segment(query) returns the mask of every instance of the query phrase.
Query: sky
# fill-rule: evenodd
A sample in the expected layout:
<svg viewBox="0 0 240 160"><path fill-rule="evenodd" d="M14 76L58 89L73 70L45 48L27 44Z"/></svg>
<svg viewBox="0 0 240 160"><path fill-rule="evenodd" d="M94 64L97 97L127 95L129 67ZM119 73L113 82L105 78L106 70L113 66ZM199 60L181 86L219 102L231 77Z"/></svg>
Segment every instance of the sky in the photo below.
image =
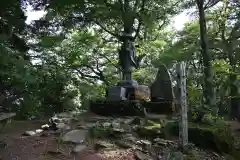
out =
<svg viewBox="0 0 240 160"><path fill-rule="evenodd" d="M180 30L183 29L185 23L189 22L191 20L191 16L187 14L187 11L184 11L173 18L173 26L176 30ZM45 13L44 11L32 11L32 10L29 6L26 13L27 17L26 23L29 24L30 24L32 20L37 20L41 18Z"/></svg>

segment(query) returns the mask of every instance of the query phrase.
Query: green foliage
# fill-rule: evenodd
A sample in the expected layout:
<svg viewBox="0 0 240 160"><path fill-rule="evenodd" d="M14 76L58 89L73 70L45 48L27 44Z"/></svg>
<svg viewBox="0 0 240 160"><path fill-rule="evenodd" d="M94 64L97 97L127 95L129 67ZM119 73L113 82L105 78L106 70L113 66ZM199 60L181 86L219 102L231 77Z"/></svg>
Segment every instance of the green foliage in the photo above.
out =
<svg viewBox="0 0 240 160"><path fill-rule="evenodd" d="M229 153L233 150L234 146L234 138L232 134L231 129L225 124L216 124L212 126L206 125L202 125L193 123L189 123L188 126L188 131L189 141L193 143L197 146L201 147L205 149L209 149L225 153ZM179 127L177 123L170 122L168 122L172 124L167 124L171 135L178 135Z"/></svg>
<svg viewBox="0 0 240 160"><path fill-rule="evenodd" d="M0 47L0 95L0 104L16 112L18 118L38 117L49 116L55 112L60 112L77 108L80 104L82 108L87 109L89 100L103 98L108 86L116 84L119 80L118 50L121 44L120 37L124 29L133 27L133 32L136 39L138 57L144 55L139 67L133 74L133 78L141 84L150 86L154 80L159 64L167 65L175 80L175 64L180 61L186 61L187 67L187 85L189 108L194 109L198 107L203 109L204 79L202 56L200 52L199 21L194 21L187 23L182 31L164 28L170 23L171 18L186 7L195 5L195 1L187 1L179 2L175 0L165 0L161 1L151 0L130 0L125 5L118 1L95 0L91 1L79 1L73 0L69 1L57 0L47 1L25 0L20 2L12 0L6 2L0 2ZM206 2L206 13L208 32L207 38L209 51L213 55L212 68L214 75L213 80L216 91L219 114L226 115L230 107L230 98L239 96L239 93L232 93L234 86L240 91L238 71L239 73L239 6L236 1L223 1L223 5L211 7L213 1ZM35 22L30 26L26 26L23 11L27 3L31 5L36 9L44 9L48 11L46 16ZM28 41L28 47L24 41ZM31 51L27 52L30 47Z"/></svg>

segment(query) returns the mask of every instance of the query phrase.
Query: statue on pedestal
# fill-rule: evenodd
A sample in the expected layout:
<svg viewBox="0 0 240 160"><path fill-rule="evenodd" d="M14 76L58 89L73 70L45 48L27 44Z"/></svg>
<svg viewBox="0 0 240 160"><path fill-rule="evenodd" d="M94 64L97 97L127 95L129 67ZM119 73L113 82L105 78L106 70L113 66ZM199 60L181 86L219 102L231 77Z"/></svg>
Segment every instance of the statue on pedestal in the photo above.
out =
<svg viewBox="0 0 240 160"><path fill-rule="evenodd" d="M132 80L132 73L134 69L138 67L139 60L136 55L136 50L134 42L134 37L130 34L124 33L120 40L123 42L121 48L119 52L119 63L121 68L122 74L122 78L117 86L111 87L109 90L110 96L114 98L110 98L110 99L115 100L119 97L120 100L136 100L140 98L141 99L149 99L150 95L150 92L147 86L138 85L137 81ZM115 96L117 95L121 95L122 96ZM140 57L141 58L144 56Z"/></svg>
<svg viewBox="0 0 240 160"><path fill-rule="evenodd" d="M119 52L119 57L120 65L122 70L122 74L123 74L122 80L131 81L132 79L132 75L133 69L137 67L136 48L135 50L134 40L132 36L127 34L124 34L122 37L123 44Z"/></svg>

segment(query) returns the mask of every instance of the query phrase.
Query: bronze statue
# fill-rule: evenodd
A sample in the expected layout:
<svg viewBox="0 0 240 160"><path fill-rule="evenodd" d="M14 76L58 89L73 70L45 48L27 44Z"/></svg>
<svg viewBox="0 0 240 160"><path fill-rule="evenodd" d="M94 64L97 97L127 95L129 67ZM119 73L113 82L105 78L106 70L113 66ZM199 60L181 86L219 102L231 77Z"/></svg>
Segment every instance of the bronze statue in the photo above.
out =
<svg viewBox="0 0 240 160"><path fill-rule="evenodd" d="M134 40L132 36L130 35L123 35L122 38L123 44L120 51L119 50L119 55L120 65L122 70L123 76L123 80L132 80L132 72L134 68L137 68L137 62L136 51L134 43Z"/></svg>

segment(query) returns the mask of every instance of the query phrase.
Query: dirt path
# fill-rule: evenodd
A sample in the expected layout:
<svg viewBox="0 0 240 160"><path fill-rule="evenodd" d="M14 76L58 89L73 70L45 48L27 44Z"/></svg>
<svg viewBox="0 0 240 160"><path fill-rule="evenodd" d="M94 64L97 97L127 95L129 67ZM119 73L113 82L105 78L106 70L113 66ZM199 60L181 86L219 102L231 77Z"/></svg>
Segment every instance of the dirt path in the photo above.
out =
<svg viewBox="0 0 240 160"><path fill-rule="evenodd" d="M57 159L72 160L74 156L70 156L69 153L70 149L69 146L63 146L60 153L56 154L57 152L57 144L55 138L50 136L48 137L42 137L36 136L28 137L22 136L22 133L27 130L35 130L39 128L44 122L23 121L17 122L19 121L13 121L12 123L7 126L4 130L4 132L0 133L0 139L1 143L0 148L0 159L3 160L45 160L50 159L52 160Z"/></svg>
<svg viewBox="0 0 240 160"><path fill-rule="evenodd" d="M82 152L78 153L72 153L74 146L73 144L64 144L58 145L57 141L56 136L52 135L44 137L39 135L33 136L23 136L22 134L27 130L31 130L33 131L40 128L43 124L47 124L45 121L41 122L31 121L12 121L0 134L0 160L74 160L72 159L81 160L86 160L82 159L82 156L88 154L96 157L88 159L87 160L134 160L132 156L127 154L129 154L129 152L125 150L117 151L110 151L106 153L94 153L87 149ZM93 114L87 114L85 115L81 115L81 118L79 120L79 124L82 121L88 120L90 124L102 119L106 119L106 117L97 116ZM105 158L99 158L103 156Z"/></svg>

